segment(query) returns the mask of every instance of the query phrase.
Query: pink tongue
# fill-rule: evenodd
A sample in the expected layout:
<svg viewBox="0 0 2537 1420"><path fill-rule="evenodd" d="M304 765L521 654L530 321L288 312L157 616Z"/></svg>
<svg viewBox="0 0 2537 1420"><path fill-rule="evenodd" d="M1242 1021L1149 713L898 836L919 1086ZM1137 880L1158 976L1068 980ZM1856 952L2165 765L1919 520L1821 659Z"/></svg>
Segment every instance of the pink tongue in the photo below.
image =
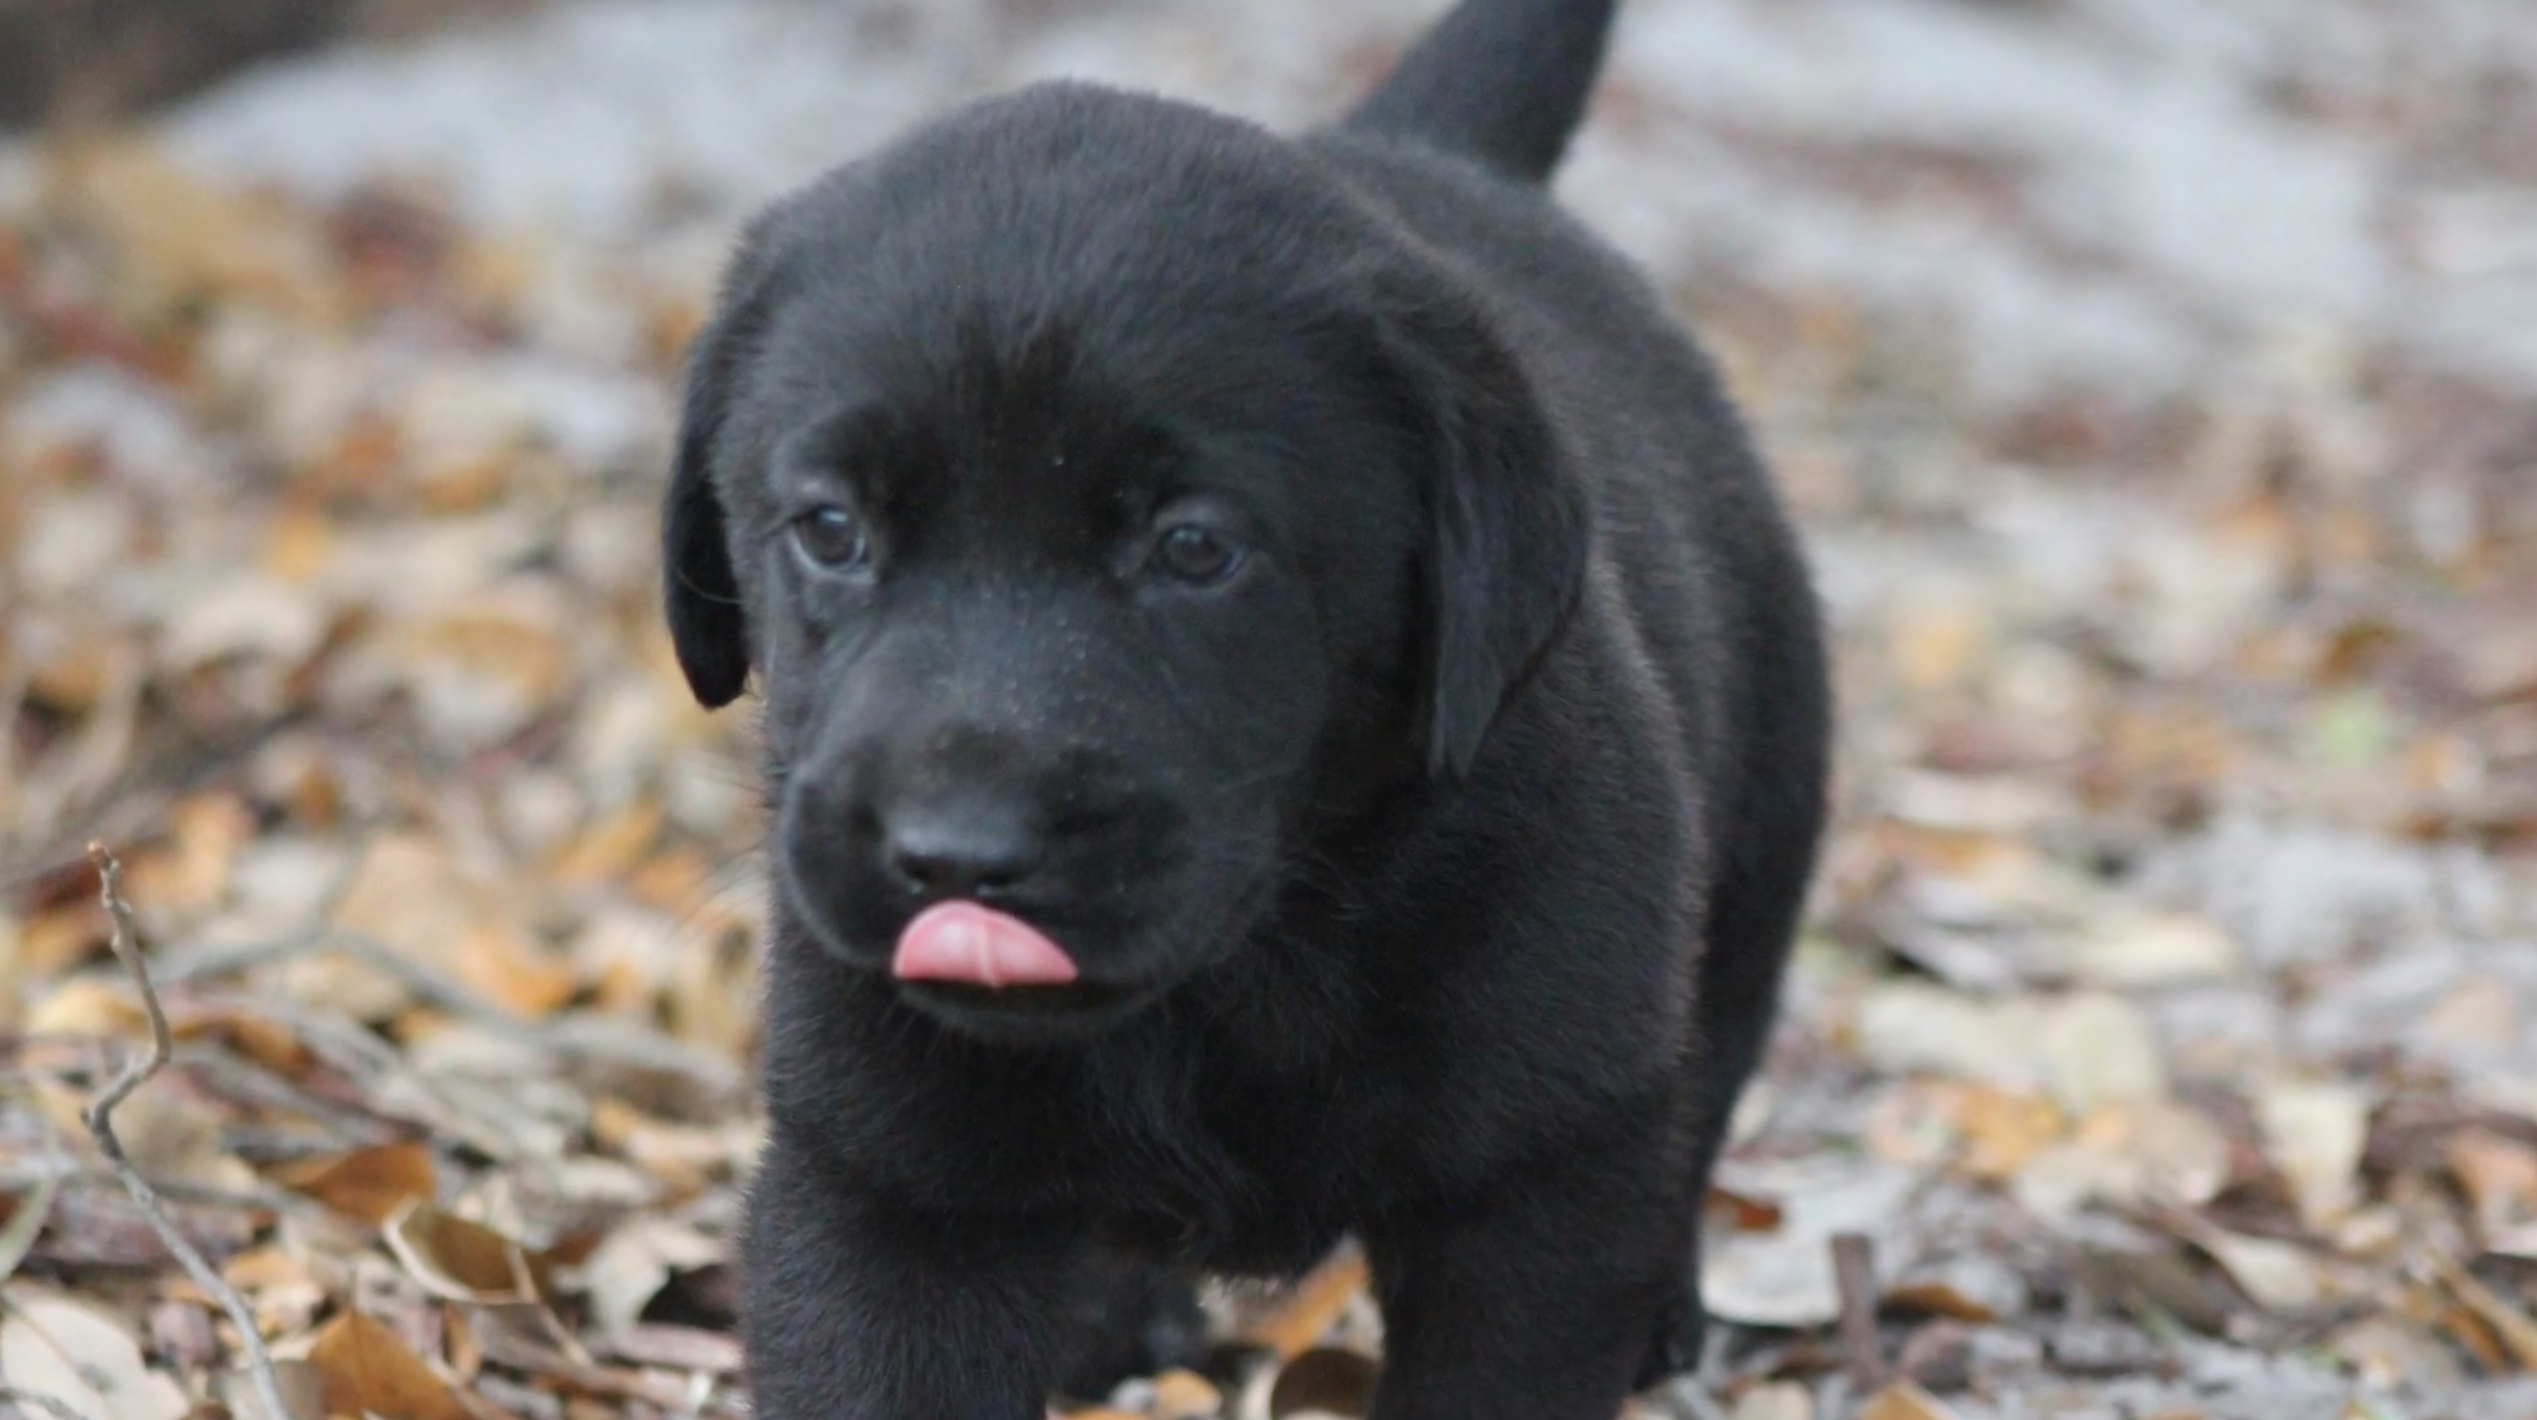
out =
<svg viewBox="0 0 2537 1420"><path fill-rule="evenodd" d="M923 911L906 926L896 946L891 969L897 979L946 981L994 987L1069 983L1077 979L1078 968L1060 947L1035 929L1013 917L968 901L945 901Z"/></svg>

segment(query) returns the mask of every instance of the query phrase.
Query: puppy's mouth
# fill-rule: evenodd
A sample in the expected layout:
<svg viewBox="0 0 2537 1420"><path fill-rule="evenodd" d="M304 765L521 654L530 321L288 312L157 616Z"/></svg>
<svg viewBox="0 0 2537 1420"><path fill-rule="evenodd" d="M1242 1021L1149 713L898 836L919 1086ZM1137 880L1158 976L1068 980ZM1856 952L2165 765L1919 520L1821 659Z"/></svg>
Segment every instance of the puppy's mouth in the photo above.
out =
<svg viewBox="0 0 2537 1420"><path fill-rule="evenodd" d="M968 900L955 899L934 903L905 924L892 953L890 971L906 1001L946 1024L976 1037L1030 1043L1081 1037L1134 1013L1157 994L1153 987L1085 980L1072 957L1049 936L1024 919Z"/></svg>

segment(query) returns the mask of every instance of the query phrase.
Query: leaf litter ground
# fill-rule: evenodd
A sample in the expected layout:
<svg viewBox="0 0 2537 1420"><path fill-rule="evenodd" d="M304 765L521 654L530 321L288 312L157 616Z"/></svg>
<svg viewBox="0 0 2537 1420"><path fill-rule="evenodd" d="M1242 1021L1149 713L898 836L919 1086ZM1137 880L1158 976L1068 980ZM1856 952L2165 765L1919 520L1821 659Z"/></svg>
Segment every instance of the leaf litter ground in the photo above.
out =
<svg viewBox="0 0 2537 1420"><path fill-rule="evenodd" d="M1808 530L1838 633L1844 717L1839 816L1779 1041L1713 1199L1709 1297L1728 1326L1701 1382L1645 1398L1650 1416L2522 1417L2537 1406L2537 500L2537 168L2537 36L2502 3L2162 6L2143 0L1858 0L1790 6L1651 0L1638 8L1568 194L1652 267L1715 346ZM888 6L834 7L580 4L408 50L323 55L247 79L150 128L16 143L0 168L0 1167L0 1410L138 1420L262 1409L227 1302L249 1312L294 1414L571 1418L739 1413L728 1239L749 1160L750 952L761 904L745 725L691 708L655 622L651 517L677 360L738 210L959 94L1061 68L1141 80L1291 119L1327 109L1430 7ZM1343 1256L1295 1290L1220 1296L1226 1366L1132 1383L1110 1409L1143 1416L1359 1414L1380 1339L1357 1262ZM81 1113L150 1039L84 845L114 849L171 1051L112 1119L160 1214L139 1208ZM209 1289L170 1258L162 1223L217 1270Z"/></svg>

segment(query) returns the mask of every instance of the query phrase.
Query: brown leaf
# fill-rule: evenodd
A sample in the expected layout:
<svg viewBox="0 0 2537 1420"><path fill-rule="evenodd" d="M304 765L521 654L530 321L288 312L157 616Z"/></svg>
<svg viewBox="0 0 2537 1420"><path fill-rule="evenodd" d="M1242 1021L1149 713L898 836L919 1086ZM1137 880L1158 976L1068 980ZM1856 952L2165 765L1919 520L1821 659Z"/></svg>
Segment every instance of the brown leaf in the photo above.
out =
<svg viewBox="0 0 2537 1420"><path fill-rule="evenodd" d="M2537 1148L2485 1129L2467 1128L2448 1138L2444 1150L2447 1166L2471 1202L2479 1231L2487 1239L2506 1234L2537 1216Z"/></svg>
<svg viewBox="0 0 2537 1420"><path fill-rule="evenodd" d="M2433 1255L2433 1267L2440 1282L2492 1335L2521 1370L2537 1370L2537 1320L2485 1285L2456 1260L2443 1254Z"/></svg>
<svg viewBox="0 0 2537 1420"><path fill-rule="evenodd" d="M360 1313L348 1310L320 1331L306 1359L323 1375L326 1410L333 1415L375 1414L405 1420L475 1420L467 1408L421 1358L389 1327Z"/></svg>
<svg viewBox="0 0 2537 1420"><path fill-rule="evenodd" d="M1351 1251L1326 1260L1285 1296L1274 1309L1241 1328L1241 1341L1268 1349L1282 1358L1294 1358L1320 1340L1352 1300L1365 1291L1371 1276L1361 1254Z"/></svg>
<svg viewBox="0 0 2537 1420"><path fill-rule="evenodd" d="M1353 1418L1368 1415L1380 1365L1373 1359L1354 1351L1333 1347L1319 1347L1299 1353L1280 1368L1268 1393L1266 1411L1269 1420L1282 1420L1311 1413Z"/></svg>
<svg viewBox="0 0 2537 1420"><path fill-rule="evenodd" d="M578 989L578 977L573 967L506 920L488 919L475 924L458 938L450 964L464 985L530 1019L549 1015L572 1000Z"/></svg>
<svg viewBox="0 0 2537 1420"><path fill-rule="evenodd" d="M491 1305L538 1302L547 1289L534 1264L517 1243L488 1228L447 1213L421 1199L410 1199L387 1218L382 1230L383 1238L411 1276L433 1295L449 1300Z"/></svg>
<svg viewBox="0 0 2537 1420"><path fill-rule="evenodd" d="M1956 1124L1965 1144L1955 1166L1974 1178L1996 1182L2012 1177L2040 1151L2063 1135L2064 1117L2051 1101L2041 1096L1969 1084L1956 1093Z"/></svg>
<svg viewBox="0 0 2537 1420"><path fill-rule="evenodd" d="M292 1161L269 1171L274 1181L316 1199L342 1214L381 1225L410 1199L428 1200L434 1196L435 1174L431 1151L423 1144L401 1143L371 1147L329 1158Z"/></svg>
<svg viewBox="0 0 2537 1420"><path fill-rule="evenodd" d="M1859 1412L1859 1420L1959 1420L1958 1413L1912 1382L1902 1381L1889 1385L1872 1397Z"/></svg>
<svg viewBox="0 0 2537 1420"><path fill-rule="evenodd" d="M1199 1375L1186 1370L1172 1370L1154 1378L1154 1396L1148 1412L1152 1420L1210 1420L1219 1413L1223 1398L1217 1387Z"/></svg>

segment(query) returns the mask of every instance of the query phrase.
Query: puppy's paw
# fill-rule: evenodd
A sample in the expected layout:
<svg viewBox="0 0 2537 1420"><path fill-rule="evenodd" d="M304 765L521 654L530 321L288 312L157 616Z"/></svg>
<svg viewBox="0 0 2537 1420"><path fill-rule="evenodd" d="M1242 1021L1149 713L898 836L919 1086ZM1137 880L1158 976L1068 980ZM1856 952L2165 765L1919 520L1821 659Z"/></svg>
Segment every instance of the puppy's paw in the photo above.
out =
<svg viewBox="0 0 2537 1420"><path fill-rule="evenodd" d="M1659 1320L1633 1388L1639 1392L1651 1389L1678 1375L1698 1370L1707 1333L1707 1319L1695 1288L1687 1288Z"/></svg>
<svg viewBox="0 0 2537 1420"><path fill-rule="evenodd" d="M1121 1381L1179 1367L1195 1367L1204 1358L1208 1323L1198 1301L1197 1278L1192 1272L1114 1256L1089 1269L1061 1337L1064 1345L1060 1390L1069 1399L1096 1401L1106 1398Z"/></svg>

